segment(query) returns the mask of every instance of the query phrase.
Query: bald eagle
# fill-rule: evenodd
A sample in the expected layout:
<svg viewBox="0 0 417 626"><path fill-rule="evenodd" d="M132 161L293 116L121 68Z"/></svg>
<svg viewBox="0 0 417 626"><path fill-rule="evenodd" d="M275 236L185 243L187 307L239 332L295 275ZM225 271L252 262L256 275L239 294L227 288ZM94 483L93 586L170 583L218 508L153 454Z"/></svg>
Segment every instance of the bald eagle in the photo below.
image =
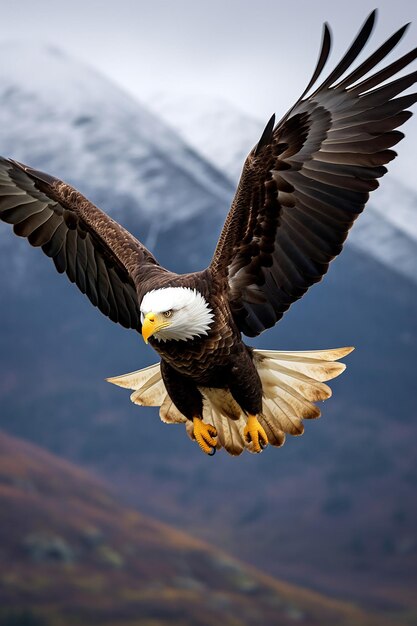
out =
<svg viewBox="0 0 417 626"><path fill-rule="evenodd" d="M231 455L238 455L245 449L258 453L268 444L281 447L287 434L298 435L303 432L303 418L316 418L321 414L314 402L328 398L332 392L324 382L340 374L346 367L337 361L348 354L353 348L299 352L266 351L250 349L242 340L242 334L253 338L274 325L289 307L326 274L331 260L340 253L349 230L396 153L391 148L405 136L396 129L412 115L406 109L417 101L417 94L400 95L417 81L417 71L389 81L417 57L417 48L375 73L371 73L403 37L407 24L354 69L350 68L369 39L375 20L375 10L368 18L348 51L320 86L313 89L328 59L331 43L330 29L325 24L320 55L312 77L301 97L277 124L273 115L261 137L245 161L239 185L209 268L185 275L177 275L160 266L154 256L138 240L68 184L10 159L0 159L0 219L14 225L14 232L52 258L58 272L66 274L102 313L113 321L140 332L160 356L160 363L133 373L108 379L112 383L133 390L132 401L140 405L159 406L161 420L172 423L185 423L187 432L209 456L223 446Z"/></svg>

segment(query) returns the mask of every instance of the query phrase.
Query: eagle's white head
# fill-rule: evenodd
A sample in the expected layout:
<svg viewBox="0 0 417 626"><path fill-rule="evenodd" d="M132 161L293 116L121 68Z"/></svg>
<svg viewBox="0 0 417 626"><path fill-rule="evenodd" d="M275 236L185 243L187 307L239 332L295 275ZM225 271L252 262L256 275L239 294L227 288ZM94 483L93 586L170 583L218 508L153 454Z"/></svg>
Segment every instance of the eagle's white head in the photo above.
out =
<svg viewBox="0 0 417 626"><path fill-rule="evenodd" d="M159 341L176 340L186 340L207 334L214 317L214 314L204 297L197 290L183 287L170 287L153 290L145 294L140 307L143 339L147 342L149 337L153 336Z"/></svg>

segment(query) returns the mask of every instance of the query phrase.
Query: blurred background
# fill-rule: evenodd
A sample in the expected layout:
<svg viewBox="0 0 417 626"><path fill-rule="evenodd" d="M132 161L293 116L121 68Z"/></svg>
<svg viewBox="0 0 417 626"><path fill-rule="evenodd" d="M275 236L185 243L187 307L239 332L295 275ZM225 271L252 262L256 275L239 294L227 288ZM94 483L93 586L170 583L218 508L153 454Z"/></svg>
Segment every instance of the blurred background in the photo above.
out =
<svg viewBox="0 0 417 626"><path fill-rule="evenodd" d="M415 175L416 117L405 125L406 138L398 147L399 156L353 229L345 249L322 282L291 308L277 327L249 344L264 348L303 350L355 345L346 374L332 383L334 396L324 404L322 420L307 423L304 437L290 438L282 449L232 459L222 452L209 459L186 436L183 426L161 424L157 411L131 405L128 394L103 380L153 363L158 359L137 334L118 328L98 313L67 279L56 274L52 262L0 224L0 626L211 624L417 625L416 375L417 321L417 188ZM0 40L0 153L60 177L75 186L152 248L161 263L180 273L204 268L209 262L233 194L243 161L274 110L279 118L299 96L312 73L320 46L322 22L329 21L335 38L331 65L344 52L375 3L355 0L346 5L329 1L288 3L264 0L253 3L235 0L130 2L22 0L2 5ZM417 45L417 4L399 0L378 2L379 19L366 55L406 22L415 21L389 61Z"/></svg>

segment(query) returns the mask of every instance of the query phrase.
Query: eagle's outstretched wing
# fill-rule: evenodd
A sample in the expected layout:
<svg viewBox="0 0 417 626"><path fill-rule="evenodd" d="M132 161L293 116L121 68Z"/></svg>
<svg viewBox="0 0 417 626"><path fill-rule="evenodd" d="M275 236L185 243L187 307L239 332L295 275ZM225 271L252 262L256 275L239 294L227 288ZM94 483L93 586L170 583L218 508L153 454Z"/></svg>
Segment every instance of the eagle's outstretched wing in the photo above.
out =
<svg viewBox="0 0 417 626"><path fill-rule="evenodd" d="M140 331L141 323L136 286L156 272L164 272L150 252L126 230L96 207L71 186L57 179L13 161L0 158L0 220L14 225L14 233L27 238L32 245L42 247L45 254L52 258L59 273L67 273L70 280L109 318L127 328L133 328Z"/></svg>
<svg viewBox="0 0 417 626"><path fill-rule="evenodd" d="M341 251L343 243L353 222L363 209L371 191L379 187L377 179L386 173L385 165L397 155L391 148L405 136L396 129L412 115L406 108L417 101L417 93L395 98L417 81L417 71L382 85L417 57L417 48L367 78L363 79L398 43L408 26L403 27L346 77L342 78L368 41L375 19L375 10L369 17L345 56L315 92L305 97L317 79L329 55L331 38L329 28L325 26L321 52L312 80L296 104L276 126L272 117L259 142L247 157L239 185L210 267L213 274L227 279L231 309L241 331L248 336L255 336L276 323L287 309L327 272L330 261Z"/></svg>

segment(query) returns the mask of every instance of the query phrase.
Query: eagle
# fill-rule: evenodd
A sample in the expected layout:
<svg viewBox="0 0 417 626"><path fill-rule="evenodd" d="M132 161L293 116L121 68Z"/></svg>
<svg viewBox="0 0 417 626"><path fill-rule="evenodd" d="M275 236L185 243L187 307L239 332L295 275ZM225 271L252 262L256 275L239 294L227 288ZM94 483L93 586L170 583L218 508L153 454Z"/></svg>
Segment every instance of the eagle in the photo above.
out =
<svg viewBox="0 0 417 626"><path fill-rule="evenodd" d="M417 58L417 48L378 70L374 69L401 40L409 24L401 28L355 68L351 68L370 38L377 13L373 10L344 56L318 87L317 83L331 51L331 32L324 24L320 54L312 78L295 105L276 123L274 114L246 159L236 193L209 266L201 271L180 275L163 268L143 244L71 186L54 177L7 158L0 158L0 220L13 225L14 234L27 238L30 244L40 248L101 312L115 322L140 333L161 357L159 363L132 373L107 379L111 383L133 390L131 400L138 405L159 406L163 422L185 424L187 433L208 456L221 447L234 456L245 450L259 454L268 444L281 447L287 434L301 435L304 419L320 417L316 402L329 398L332 392L325 382L341 374L346 366L338 361L354 348L294 352L255 350L244 343L242 336L253 337L274 326L294 302L325 275L332 260L340 253L349 230L396 154L391 148L405 136L396 129L409 119L417 94L406 92L417 81L417 72L395 76Z"/></svg>

